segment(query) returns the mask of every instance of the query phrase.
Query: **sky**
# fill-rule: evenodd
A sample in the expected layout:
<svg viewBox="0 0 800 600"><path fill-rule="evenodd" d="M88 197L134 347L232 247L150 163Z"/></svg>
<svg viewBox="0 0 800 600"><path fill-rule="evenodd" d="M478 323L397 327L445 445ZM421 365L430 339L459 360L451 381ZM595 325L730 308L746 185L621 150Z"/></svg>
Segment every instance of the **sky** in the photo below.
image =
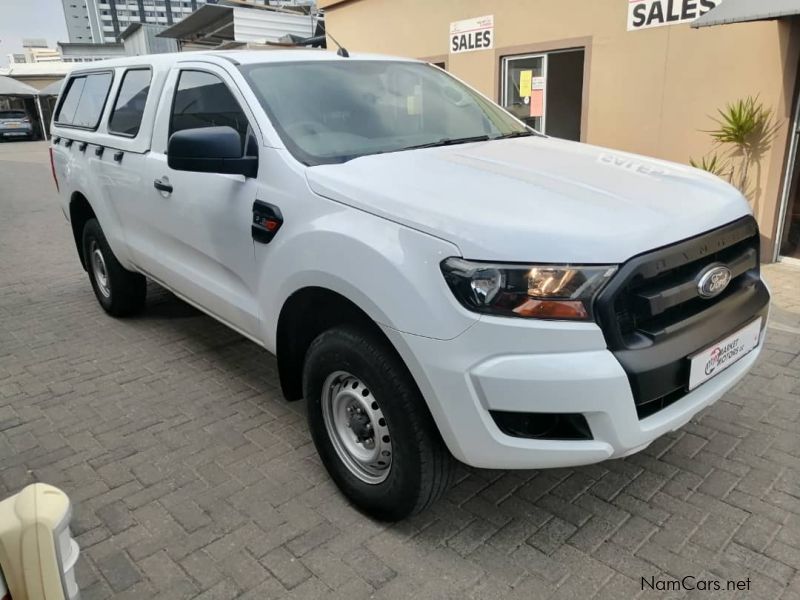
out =
<svg viewBox="0 0 800 600"><path fill-rule="evenodd" d="M22 52L22 38L46 38L49 47L56 47L56 42L68 40L61 0L0 0L0 67L7 66L9 53Z"/></svg>

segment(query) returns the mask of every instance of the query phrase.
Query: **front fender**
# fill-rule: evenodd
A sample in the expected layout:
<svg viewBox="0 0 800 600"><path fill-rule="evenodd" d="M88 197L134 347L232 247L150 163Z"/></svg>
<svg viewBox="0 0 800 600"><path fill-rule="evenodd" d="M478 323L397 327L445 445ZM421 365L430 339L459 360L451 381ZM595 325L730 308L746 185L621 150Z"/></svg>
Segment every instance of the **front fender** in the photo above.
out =
<svg viewBox="0 0 800 600"><path fill-rule="evenodd" d="M301 231L292 232L282 231L276 238L282 241L273 248L265 248L258 290L263 318L263 338L268 349L275 350L278 317L285 302L296 291L310 286L327 288L349 299L380 325L406 333L445 340L454 338L471 326L479 317L460 306L445 283L439 264L445 258L460 254L457 247L448 242L356 209L331 202L326 211Z"/></svg>

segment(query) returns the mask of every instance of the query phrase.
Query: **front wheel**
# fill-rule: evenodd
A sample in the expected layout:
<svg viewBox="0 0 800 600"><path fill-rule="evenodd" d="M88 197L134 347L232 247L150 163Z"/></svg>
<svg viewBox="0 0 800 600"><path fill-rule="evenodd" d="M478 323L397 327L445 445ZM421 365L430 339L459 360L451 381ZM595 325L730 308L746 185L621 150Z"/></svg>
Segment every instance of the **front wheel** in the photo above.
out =
<svg viewBox="0 0 800 600"><path fill-rule="evenodd" d="M311 345L305 359L303 378L304 394L308 404L308 420L313 440L325 467L344 494L359 508L378 519L396 521L416 513L431 505L448 487L452 478L454 462L443 442L420 393L405 366L386 342L370 332L350 327L342 327L323 332Z"/></svg>
<svg viewBox="0 0 800 600"><path fill-rule="evenodd" d="M126 270L119 262L109 246L103 231L97 219L89 219L84 226L82 239L83 255L93 289L98 301L103 309L112 316L121 317L132 315L142 310L145 304L146 294L146 280L143 275Z"/></svg>

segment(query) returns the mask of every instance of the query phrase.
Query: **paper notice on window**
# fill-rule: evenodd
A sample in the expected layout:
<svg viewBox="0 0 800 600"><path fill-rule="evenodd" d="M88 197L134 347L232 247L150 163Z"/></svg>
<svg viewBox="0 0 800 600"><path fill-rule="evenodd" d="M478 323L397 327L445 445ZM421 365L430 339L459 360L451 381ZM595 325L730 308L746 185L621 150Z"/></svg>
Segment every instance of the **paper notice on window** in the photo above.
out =
<svg viewBox="0 0 800 600"><path fill-rule="evenodd" d="M532 70L525 70L520 72L519 89L519 94L521 98L529 97L531 93L532 79Z"/></svg>
<svg viewBox="0 0 800 600"><path fill-rule="evenodd" d="M417 115L421 114L422 96L422 89L421 85L414 85L414 94L410 96L407 96L406 101L407 115Z"/></svg>
<svg viewBox="0 0 800 600"><path fill-rule="evenodd" d="M539 89L530 91L530 117L542 117L544 108L544 89Z"/></svg>
<svg viewBox="0 0 800 600"><path fill-rule="evenodd" d="M542 76L538 77L533 77L530 83L531 83L530 88L533 90L545 90L545 84L546 78Z"/></svg>

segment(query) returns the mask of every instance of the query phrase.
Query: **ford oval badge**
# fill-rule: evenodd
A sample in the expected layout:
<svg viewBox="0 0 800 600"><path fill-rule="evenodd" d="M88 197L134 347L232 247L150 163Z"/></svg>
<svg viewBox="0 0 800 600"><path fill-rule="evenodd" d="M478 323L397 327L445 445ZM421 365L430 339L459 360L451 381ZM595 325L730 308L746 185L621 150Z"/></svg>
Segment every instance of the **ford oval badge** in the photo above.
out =
<svg viewBox="0 0 800 600"><path fill-rule="evenodd" d="M731 278L731 272L726 266L720 265L712 266L703 271L697 285L697 289L700 296L704 298L712 298L717 296L724 291L730 282Z"/></svg>

